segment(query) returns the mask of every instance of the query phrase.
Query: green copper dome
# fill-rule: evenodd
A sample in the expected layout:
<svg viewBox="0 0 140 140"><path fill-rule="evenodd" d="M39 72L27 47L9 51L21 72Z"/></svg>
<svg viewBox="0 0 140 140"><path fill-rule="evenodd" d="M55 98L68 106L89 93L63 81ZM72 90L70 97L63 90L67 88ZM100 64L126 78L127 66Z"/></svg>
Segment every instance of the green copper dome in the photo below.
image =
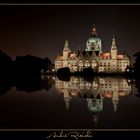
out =
<svg viewBox="0 0 140 140"><path fill-rule="evenodd" d="M86 51L97 51L101 52L102 51L101 48L101 39L98 37L97 36L95 25L92 30L92 33L88 40L87 39L86 46Z"/></svg>

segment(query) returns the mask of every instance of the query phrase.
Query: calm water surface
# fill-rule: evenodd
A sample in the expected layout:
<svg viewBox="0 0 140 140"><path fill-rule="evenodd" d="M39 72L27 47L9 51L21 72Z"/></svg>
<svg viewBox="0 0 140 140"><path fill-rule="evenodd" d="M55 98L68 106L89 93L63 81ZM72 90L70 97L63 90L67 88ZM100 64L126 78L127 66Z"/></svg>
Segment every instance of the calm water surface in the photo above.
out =
<svg viewBox="0 0 140 140"><path fill-rule="evenodd" d="M140 129L140 98L137 87L136 89L134 79L126 79L122 77L96 77L92 79L85 80L81 77L70 77L70 81L62 81L55 77L49 77L49 78L38 83L42 86L38 90L34 89L30 89L30 85L26 86L12 86L11 88L7 88L7 90L1 90L0 103L0 129L64 129L94 129L92 128L101 129L115 129L113 128L120 129ZM0 89L3 89L2 85Z"/></svg>

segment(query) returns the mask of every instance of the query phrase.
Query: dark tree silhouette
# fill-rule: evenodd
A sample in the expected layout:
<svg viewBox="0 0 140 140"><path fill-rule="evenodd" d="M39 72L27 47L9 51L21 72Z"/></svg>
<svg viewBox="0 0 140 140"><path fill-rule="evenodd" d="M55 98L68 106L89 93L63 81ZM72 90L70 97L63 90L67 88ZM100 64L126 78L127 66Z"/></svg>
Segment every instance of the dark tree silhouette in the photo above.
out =
<svg viewBox="0 0 140 140"><path fill-rule="evenodd" d="M59 79L59 80L68 81L70 80L70 74L71 76L70 69L67 67L63 68L61 68L57 70L57 75Z"/></svg>
<svg viewBox="0 0 140 140"><path fill-rule="evenodd" d="M3 77L5 79L9 78L10 75L11 77L13 70L13 62L11 58L12 57L10 57L0 50L0 76L3 80Z"/></svg>
<svg viewBox="0 0 140 140"><path fill-rule="evenodd" d="M15 67L15 75L19 77L20 75L20 78L39 78L41 73L41 69L45 69L47 70L52 68L52 64L50 60L47 58L43 59L39 57L28 55L26 56L17 56L15 62L14 61Z"/></svg>
<svg viewBox="0 0 140 140"><path fill-rule="evenodd" d="M94 73L93 69L90 67L89 68L85 68L83 71L83 74L87 76L92 76Z"/></svg>
<svg viewBox="0 0 140 140"><path fill-rule="evenodd" d="M48 90L52 85L53 84L53 80L47 79L45 81L45 84L43 84L44 81L42 80L41 79L41 69L51 70L53 67L53 65L47 56L45 59L43 59L39 57L29 55L23 56L17 56L15 61L12 61L11 57L10 57L0 50L0 95L4 94L5 93L9 90L10 90L12 86L18 87L17 88L17 90L22 90L28 92L44 89Z"/></svg>
<svg viewBox="0 0 140 140"><path fill-rule="evenodd" d="M70 75L70 69L67 67L63 68L61 68L57 70L57 75L62 76L66 76Z"/></svg>
<svg viewBox="0 0 140 140"><path fill-rule="evenodd" d="M51 71L54 67L54 66L48 57L47 57L43 59L43 69Z"/></svg>
<svg viewBox="0 0 140 140"><path fill-rule="evenodd" d="M137 53L136 52L133 56L135 57L135 63L133 64L134 72L134 76L137 80L138 79L140 78L140 52Z"/></svg>

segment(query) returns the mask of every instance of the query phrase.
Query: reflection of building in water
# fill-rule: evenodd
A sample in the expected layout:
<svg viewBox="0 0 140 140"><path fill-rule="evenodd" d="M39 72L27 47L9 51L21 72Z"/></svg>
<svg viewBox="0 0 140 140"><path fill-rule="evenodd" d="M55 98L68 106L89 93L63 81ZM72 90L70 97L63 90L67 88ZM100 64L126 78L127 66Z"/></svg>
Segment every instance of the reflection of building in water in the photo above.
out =
<svg viewBox="0 0 140 140"><path fill-rule="evenodd" d="M103 110L103 99L106 98L111 98L114 106L114 111L117 111L117 106L119 102L119 97L122 96L128 96L131 92L132 88L130 84L128 84L127 80L122 77L98 77L94 78L94 81L92 82L85 81L82 77L71 77L69 82L64 81L60 81L57 77L55 81L55 86L59 93L63 93L64 95L64 99L66 104L66 108L68 109L71 98L78 96L82 98L87 98L87 104L89 111L94 112L99 112Z"/></svg>
<svg viewBox="0 0 140 140"><path fill-rule="evenodd" d="M114 106L114 111L117 111L117 105L119 101L119 96L127 96L131 93L132 89L132 86L128 83L126 79L122 78L118 77L120 78L100 78L100 93L101 93L103 97L107 97L112 98L112 102Z"/></svg>

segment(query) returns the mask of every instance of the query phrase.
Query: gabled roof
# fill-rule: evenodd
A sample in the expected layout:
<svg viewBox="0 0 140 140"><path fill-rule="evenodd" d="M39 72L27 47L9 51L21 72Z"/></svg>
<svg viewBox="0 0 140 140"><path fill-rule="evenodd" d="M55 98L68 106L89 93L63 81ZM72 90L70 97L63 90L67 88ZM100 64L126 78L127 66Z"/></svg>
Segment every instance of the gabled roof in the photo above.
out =
<svg viewBox="0 0 140 140"><path fill-rule="evenodd" d="M78 53L77 57L80 59L87 59L85 58L90 59L97 58L97 56L98 52L94 51L78 51Z"/></svg>
<svg viewBox="0 0 140 140"><path fill-rule="evenodd" d="M84 55L83 55L82 51L78 51L77 57L80 59L84 59Z"/></svg>
<svg viewBox="0 0 140 140"><path fill-rule="evenodd" d="M95 52L93 51L91 55L91 59L97 59L97 56Z"/></svg>
<svg viewBox="0 0 140 140"><path fill-rule="evenodd" d="M90 55L89 52L86 52L85 55L85 59L90 59Z"/></svg>

